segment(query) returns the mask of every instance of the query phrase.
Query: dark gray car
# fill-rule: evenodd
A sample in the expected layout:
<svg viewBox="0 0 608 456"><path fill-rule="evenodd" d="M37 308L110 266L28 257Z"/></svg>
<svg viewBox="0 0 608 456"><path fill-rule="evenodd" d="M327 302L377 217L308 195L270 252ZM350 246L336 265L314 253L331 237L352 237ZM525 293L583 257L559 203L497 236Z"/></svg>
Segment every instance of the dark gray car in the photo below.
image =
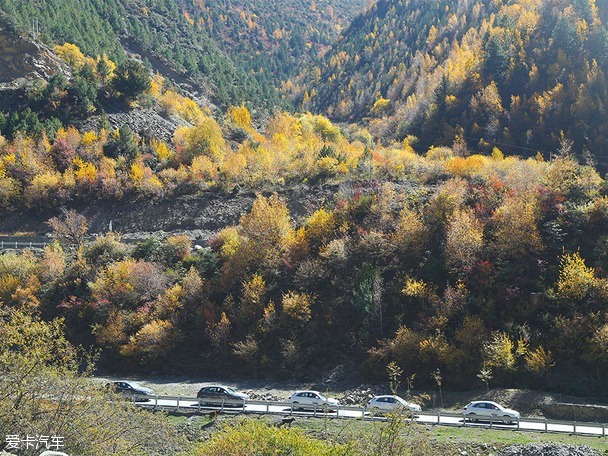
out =
<svg viewBox="0 0 608 456"><path fill-rule="evenodd" d="M142 386L135 382L131 381L114 381L106 385L107 388L113 389L116 393L123 394L132 398L135 397L135 401L148 401L149 399L145 397L139 397L142 396L154 396L155 394L153 390L149 388Z"/></svg>
<svg viewBox="0 0 608 456"><path fill-rule="evenodd" d="M229 387L221 385L215 385L211 386L206 386L200 389L196 396L205 404L218 405L224 403L228 405L244 405L244 402L250 398L245 394L236 392L236 391Z"/></svg>

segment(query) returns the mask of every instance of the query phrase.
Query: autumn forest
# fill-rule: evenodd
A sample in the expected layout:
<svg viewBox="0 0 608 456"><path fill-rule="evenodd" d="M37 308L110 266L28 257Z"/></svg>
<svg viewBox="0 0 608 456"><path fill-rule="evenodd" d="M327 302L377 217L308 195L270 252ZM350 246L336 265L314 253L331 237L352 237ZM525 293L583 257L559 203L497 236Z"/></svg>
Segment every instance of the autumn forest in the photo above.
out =
<svg viewBox="0 0 608 456"><path fill-rule="evenodd" d="M439 375L448 388L516 386L606 397L602 387L608 374L608 186L604 178L608 165L607 4L593 0L381 0L375 3L318 1L303 13L300 2L160 1L66 1L66 10L86 3L88 15L68 33L61 15L50 17L41 38L73 72L30 83L12 109L0 114L0 210L7 215L57 210L46 225L57 241L40 251L8 251L0 254L0 299L5 309L18 309L48 322L60 317L67 340L97 352L99 365L140 372L189 370L306 379L339 365L354 365L364 381L386 382L386 366L394 361L417 388L435 384ZM225 226L198 250L187 236L149 237L136 243L123 242L120 232L90 233L87 220L70 206L97 200L112 205L171 199L181 194L238 196L240 192L256 193L255 202L234 226ZM168 139L108 122L108 112L118 106L127 113L151 110L181 123ZM35 2L0 1L3 27L24 35L36 10ZM157 64L130 59L122 45L129 40L202 89L196 96L151 67ZM336 190L296 217L281 194L289 187L311 192L328 186ZM274 3L282 5L282 15L272 16Z"/></svg>

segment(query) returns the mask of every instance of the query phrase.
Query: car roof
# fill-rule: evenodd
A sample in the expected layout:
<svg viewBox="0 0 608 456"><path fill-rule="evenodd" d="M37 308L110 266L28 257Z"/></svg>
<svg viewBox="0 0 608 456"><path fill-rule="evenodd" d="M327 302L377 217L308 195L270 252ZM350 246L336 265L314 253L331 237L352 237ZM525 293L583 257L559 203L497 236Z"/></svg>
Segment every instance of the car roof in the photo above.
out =
<svg viewBox="0 0 608 456"><path fill-rule="evenodd" d="M300 390L296 391L292 394L304 393L308 393L323 394L318 391L314 390Z"/></svg>
<svg viewBox="0 0 608 456"><path fill-rule="evenodd" d="M493 401L481 400L479 401L474 401L470 402L470 405L474 404L485 403L491 404L494 405L501 407L503 407L503 406Z"/></svg>
<svg viewBox="0 0 608 456"><path fill-rule="evenodd" d="M377 395L379 396L374 396L373 400L374 399L384 398L387 397L400 398L400 396L394 395Z"/></svg>

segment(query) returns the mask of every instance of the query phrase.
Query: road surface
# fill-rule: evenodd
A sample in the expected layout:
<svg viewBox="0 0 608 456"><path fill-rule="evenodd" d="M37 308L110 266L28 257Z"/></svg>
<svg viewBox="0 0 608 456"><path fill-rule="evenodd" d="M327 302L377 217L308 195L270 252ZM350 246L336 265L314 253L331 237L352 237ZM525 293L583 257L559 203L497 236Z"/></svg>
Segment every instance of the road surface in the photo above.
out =
<svg viewBox="0 0 608 456"><path fill-rule="evenodd" d="M219 403L215 406L199 404L198 400L193 398L180 398L156 396L144 402L137 401L135 405L185 411L196 411L204 413L219 410L227 414L268 414L302 416L309 416L351 419L384 419L384 416L374 416L361 407L347 406L340 406L337 411L309 410L293 410L291 404L285 403L254 401L249 401L244 405L225 403L224 408ZM524 417L510 424L496 423L488 421L473 422L469 420L465 421L463 416L455 413L441 413L437 411L424 411L418 413L414 419L420 423L451 426L479 427L484 428L491 427L496 429L575 434L586 436L608 436L607 424L597 423L579 423L567 421L548 420Z"/></svg>

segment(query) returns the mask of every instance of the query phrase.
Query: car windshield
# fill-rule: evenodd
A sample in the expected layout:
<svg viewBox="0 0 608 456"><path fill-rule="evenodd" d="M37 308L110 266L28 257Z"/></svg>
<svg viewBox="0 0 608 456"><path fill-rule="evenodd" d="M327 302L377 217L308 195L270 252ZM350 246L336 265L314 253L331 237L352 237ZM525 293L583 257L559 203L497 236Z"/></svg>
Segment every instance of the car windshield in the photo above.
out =
<svg viewBox="0 0 608 456"><path fill-rule="evenodd" d="M232 388L226 387L226 390L231 393L235 393L235 392Z"/></svg>
<svg viewBox="0 0 608 456"><path fill-rule="evenodd" d="M128 382L127 384L132 387L135 388L142 388L142 386L135 382Z"/></svg>
<svg viewBox="0 0 608 456"><path fill-rule="evenodd" d="M326 401L327 401L327 399L323 394L319 393L317 393L321 400Z"/></svg>

